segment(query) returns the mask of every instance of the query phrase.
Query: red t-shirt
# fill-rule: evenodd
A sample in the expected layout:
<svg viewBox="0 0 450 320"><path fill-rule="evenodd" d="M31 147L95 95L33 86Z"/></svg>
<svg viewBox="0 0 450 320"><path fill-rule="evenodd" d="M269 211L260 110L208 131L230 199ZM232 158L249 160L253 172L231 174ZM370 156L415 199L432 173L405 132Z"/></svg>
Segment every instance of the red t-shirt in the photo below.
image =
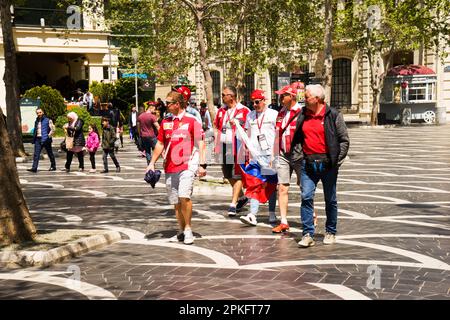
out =
<svg viewBox="0 0 450 320"><path fill-rule="evenodd" d="M277 140L276 145L278 146L279 150L285 153L289 153L291 148L292 141L296 127L296 123L298 118L297 114L301 112L302 108L298 103L292 107L290 111L283 107L280 111L277 118L276 127L278 132L276 136ZM283 130L283 134L281 134Z"/></svg>
<svg viewBox="0 0 450 320"><path fill-rule="evenodd" d="M171 116L163 120L160 127L157 139L164 144L165 149L163 153L167 153L164 169L166 173L175 173L188 170L190 165L198 165L198 156L194 157L194 146L197 146L199 141L204 140L204 134L201 123L193 116L184 111L183 113L178 116Z"/></svg>
<svg viewBox="0 0 450 320"><path fill-rule="evenodd" d="M139 123L140 131L140 136L145 137L154 137L156 136L154 127L154 123L158 123L156 117L152 114L148 112L143 112L145 113L140 114L137 119L137 123Z"/></svg>
<svg viewBox="0 0 450 320"><path fill-rule="evenodd" d="M313 154L324 154L328 152L328 147L327 149L326 143L324 125L324 119L326 108L324 107L318 115L314 115L308 110L306 113L305 118L302 129L304 137L303 152L308 155Z"/></svg>

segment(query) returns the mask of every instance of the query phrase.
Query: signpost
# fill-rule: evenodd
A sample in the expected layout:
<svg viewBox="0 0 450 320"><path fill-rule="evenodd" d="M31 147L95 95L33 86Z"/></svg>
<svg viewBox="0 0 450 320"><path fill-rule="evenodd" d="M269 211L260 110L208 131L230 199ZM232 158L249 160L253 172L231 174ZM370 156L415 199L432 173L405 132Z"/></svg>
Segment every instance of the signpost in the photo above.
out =
<svg viewBox="0 0 450 320"><path fill-rule="evenodd" d="M25 98L20 100L20 105L22 124L22 133L25 134L33 134L34 132L34 125L36 117L36 109L41 106L41 101L38 99L33 99Z"/></svg>
<svg viewBox="0 0 450 320"><path fill-rule="evenodd" d="M138 54L138 49L136 48L132 48L131 50L133 61L134 59L135 69L134 75L135 79L135 107L138 108L139 108L138 101L138 76L137 72Z"/></svg>

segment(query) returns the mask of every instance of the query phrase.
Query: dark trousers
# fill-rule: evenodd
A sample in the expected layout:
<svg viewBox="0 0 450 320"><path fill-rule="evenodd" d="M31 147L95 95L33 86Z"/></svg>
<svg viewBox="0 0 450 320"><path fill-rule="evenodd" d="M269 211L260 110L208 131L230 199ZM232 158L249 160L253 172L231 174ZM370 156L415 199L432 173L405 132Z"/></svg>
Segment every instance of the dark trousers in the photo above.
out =
<svg viewBox="0 0 450 320"><path fill-rule="evenodd" d="M117 169L120 165L114 153L114 149L103 149L103 158L104 170L107 171L108 171L108 160L107 158L108 154L109 154L114 163Z"/></svg>
<svg viewBox="0 0 450 320"><path fill-rule="evenodd" d="M130 127L130 131L132 135L132 137L136 145L137 145L138 141L137 142L138 137L137 128L136 126L134 127Z"/></svg>
<svg viewBox="0 0 450 320"><path fill-rule="evenodd" d="M146 153L146 156L147 164L149 164L151 160L152 155L152 151L156 145L157 142L155 137L141 137L142 145Z"/></svg>
<svg viewBox="0 0 450 320"><path fill-rule="evenodd" d="M84 169L84 155L83 151L76 153L69 151L67 151L67 155L65 167L66 169L70 169L70 168L74 154L76 154L79 162L79 167L80 169Z"/></svg>
<svg viewBox="0 0 450 320"><path fill-rule="evenodd" d="M95 158L95 156L96 152L89 152L91 165L92 167L92 169L96 169Z"/></svg>
<svg viewBox="0 0 450 320"><path fill-rule="evenodd" d="M51 141L49 140L45 141L42 145L41 140L41 138L37 138L35 143L34 150L33 163L32 168L33 170L37 170L42 149L43 147L46 150L50 160L52 168L56 168L56 164L54 155L52 150Z"/></svg>

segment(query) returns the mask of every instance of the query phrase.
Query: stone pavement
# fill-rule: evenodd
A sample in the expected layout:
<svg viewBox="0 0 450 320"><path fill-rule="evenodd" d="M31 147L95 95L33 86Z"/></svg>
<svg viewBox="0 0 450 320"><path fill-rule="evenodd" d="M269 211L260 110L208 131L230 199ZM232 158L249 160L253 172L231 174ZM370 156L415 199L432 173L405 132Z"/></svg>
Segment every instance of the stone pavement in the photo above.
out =
<svg viewBox="0 0 450 320"><path fill-rule="evenodd" d="M166 241L177 232L176 218L167 201L164 185L160 182L154 190L143 181L145 163L130 142L117 154L123 172L104 175L77 171L78 161L74 159L71 173L45 171L49 166L48 160L42 160L38 174L27 173L30 163L18 163L23 189L36 226L41 229L68 228L102 228L120 231L124 240L102 249L45 269L0 270L0 299L187 299L200 300L223 299L243 300L336 299L450 299L450 125L444 126L419 126L382 129L351 128L350 158L340 170L338 185L339 218L337 243L332 246L322 245L325 215L322 191L320 184L315 204L319 219L315 247L299 249L297 243L301 235L299 186L291 186L289 210L290 234L272 235L267 215L267 206L262 207L257 228L245 226L239 220L224 217L230 198L231 188L227 185L209 190L202 187L201 195L194 195L193 231L196 237L195 244L190 246ZM209 174L220 178L220 166L208 167ZM59 154L57 161L58 169L63 167L66 154ZM102 169L101 154L97 154L98 168ZM87 156L86 169L91 167Z"/></svg>

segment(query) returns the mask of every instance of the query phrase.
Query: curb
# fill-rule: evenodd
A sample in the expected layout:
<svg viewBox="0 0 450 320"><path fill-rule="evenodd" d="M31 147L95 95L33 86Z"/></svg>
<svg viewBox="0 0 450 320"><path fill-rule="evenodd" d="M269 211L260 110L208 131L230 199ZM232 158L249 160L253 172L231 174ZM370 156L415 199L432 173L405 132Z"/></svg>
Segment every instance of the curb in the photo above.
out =
<svg viewBox="0 0 450 320"><path fill-rule="evenodd" d="M69 243L69 244L46 251L13 251L0 253L0 266L11 267L30 267L34 266L45 267L61 262L70 257L75 257L86 253L90 251L99 249L116 242L122 240L120 233L116 231L108 231L101 234L92 236Z"/></svg>

